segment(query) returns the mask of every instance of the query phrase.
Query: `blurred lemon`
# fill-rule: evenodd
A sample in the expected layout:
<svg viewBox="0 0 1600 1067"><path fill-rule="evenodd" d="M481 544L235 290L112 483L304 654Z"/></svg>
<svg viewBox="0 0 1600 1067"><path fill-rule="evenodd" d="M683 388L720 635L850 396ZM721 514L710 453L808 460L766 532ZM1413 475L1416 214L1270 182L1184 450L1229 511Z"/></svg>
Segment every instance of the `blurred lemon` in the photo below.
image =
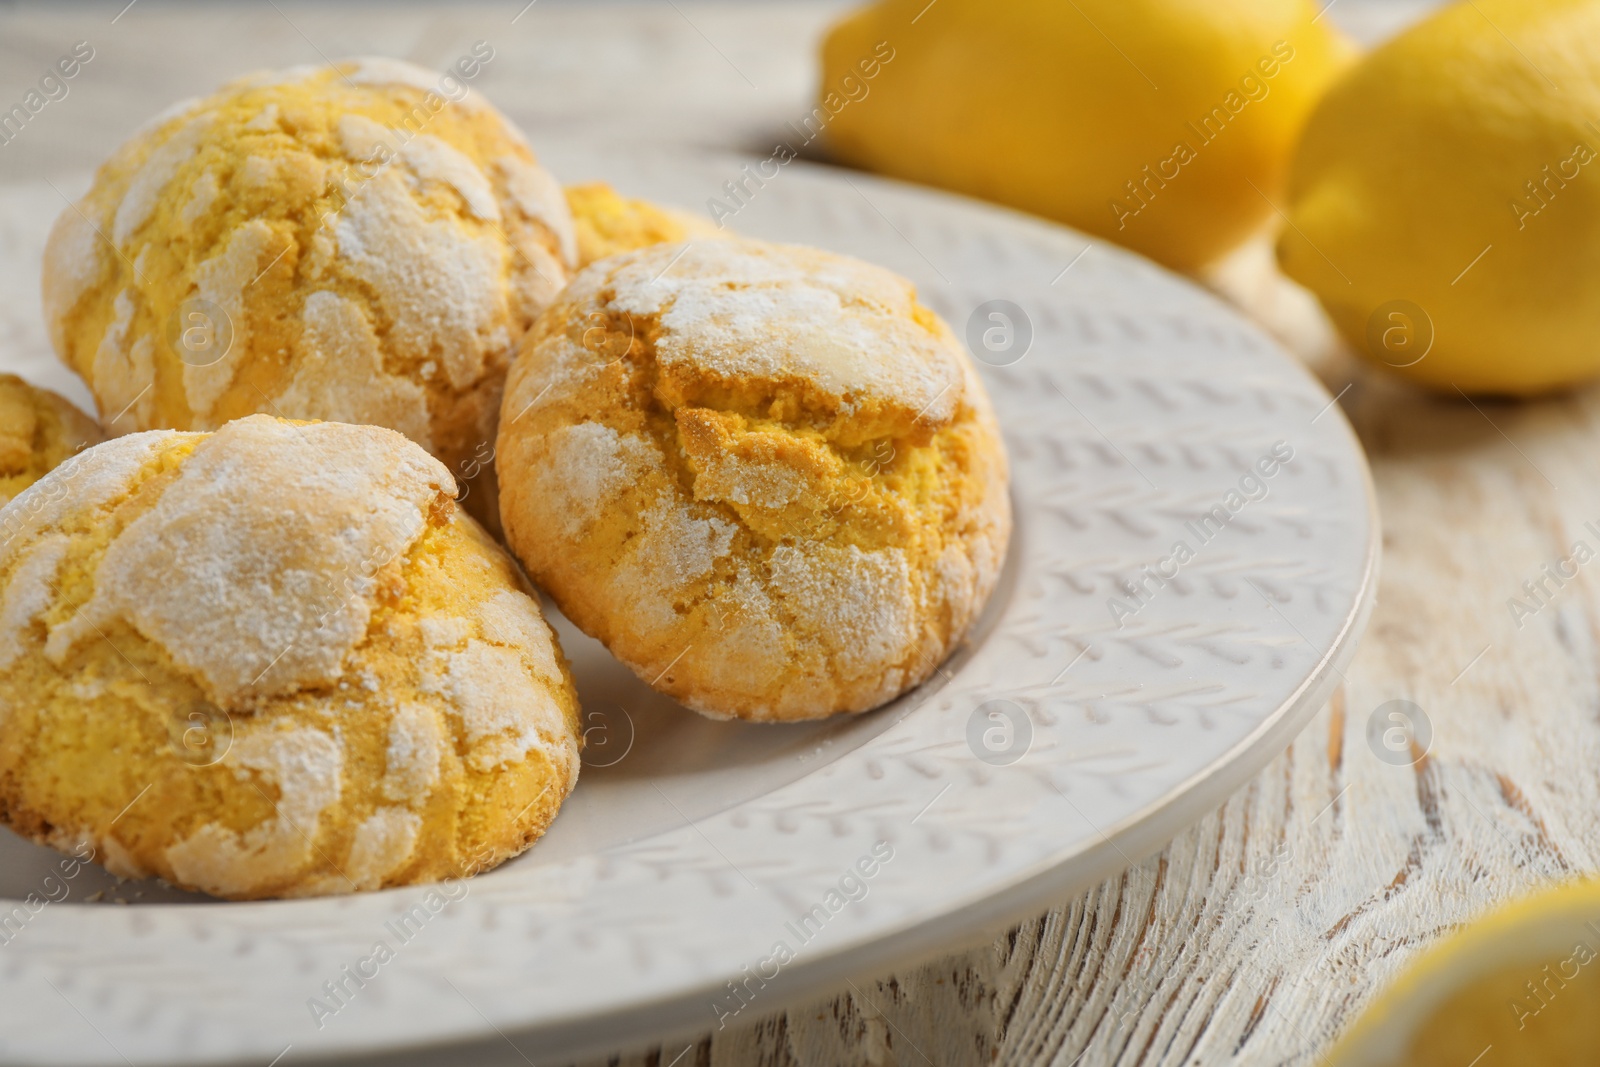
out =
<svg viewBox="0 0 1600 1067"><path fill-rule="evenodd" d="M1590 0L1474 0L1447 7L1375 51L1329 91L1307 124L1291 170L1289 217L1277 250L1284 271L1313 290L1352 345L1417 381L1448 391L1530 394L1566 385L1600 372L1600 135L1591 119L1600 119L1600 4Z"/></svg>
<svg viewBox="0 0 1600 1067"><path fill-rule="evenodd" d="M823 74L818 107L796 130L808 139L821 134L836 156L855 165L1005 203L1111 239L1180 269L1199 268L1250 235L1269 215L1302 120L1352 50L1305 0L880 0L835 24L823 44Z"/></svg>
<svg viewBox="0 0 1600 1067"><path fill-rule="evenodd" d="M1600 882L1580 882L1541 892L1476 921L1429 951L1378 999L1332 1052L1334 1067L1586 1067L1600 1063L1600 1013L1594 1009L1600 997Z"/></svg>

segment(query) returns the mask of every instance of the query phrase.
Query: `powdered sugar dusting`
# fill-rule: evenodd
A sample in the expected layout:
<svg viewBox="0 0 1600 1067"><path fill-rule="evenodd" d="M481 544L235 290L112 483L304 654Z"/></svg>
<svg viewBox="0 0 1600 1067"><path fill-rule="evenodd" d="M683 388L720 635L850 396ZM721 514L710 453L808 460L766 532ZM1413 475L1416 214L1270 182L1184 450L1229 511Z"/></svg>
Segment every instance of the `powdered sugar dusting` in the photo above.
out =
<svg viewBox="0 0 1600 1067"><path fill-rule="evenodd" d="M427 511L440 492L451 493L455 484L444 467L393 431L331 423L295 426L259 415L230 423L200 443L156 505L133 521L108 548L97 570L94 595L75 617L52 633L46 651L60 663L77 641L106 619L123 618L197 676L215 702L224 707L337 678L349 649L367 632L375 572L401 556L423 532Z"/></svg>
<svg viewBox="0 0 1600 1067"><path fill-rule="evenodd" d="M916 606L906 554L899 547L867 552L853 545L835 546L822 543L777 546L771 558L771 586L805 620L811 637L823 643L840 673L852 677L868 674L906 658L916 638Z"/></svg>
<svg viewBox="0 0 1600 1067"><path fill-rule="evenodd" d="M533 481L530 492L544 500L552 519L569 538L579 536L621 491L638 480L647 471L658 468L662 461L659 451L652 441L633 435L624 436L603 423L588 422L560 428L545 438L546 458L529 472Z"/></svg>
<svg viewBox="0 0 1600 1067"><path fill-rule="evenodd" d="M93 287L104 267L104 240L88 217L93 206L85 203L63 211L54 224L45 248L42 272L42 292L44 315L50 329L52 345L57 353L65 353L65 320L85 294Z"/></svg>
<svg viewBox="0 0 1600 1067"><path fill-rule="evenodd" d="M801 377L843 401L864 394L942 424L957 411L963 377L960 353L944 338L914 320L914 290L910 283L881 268L849 258L797 247L718 239L652 247L617 263L609 259L584 273L589 288L608 285L615 288L614 308L638 316L659 316L662 332L656 344L657 360L665 370L678 366L723 376L779 381Z"/></svg>
<svg viewBox="0 0 1600 1067"><path fill-rule="evenodd" d="M432 711L422 704L406 703L397 708L389 725L385 775L381 784L381 793L389 800L416 804L425 800L440 778L440 761L445 745L445 737Z"/></svg>
<svg viewBox="0 0 1600 1067"><path fill-rule="evenodd" d="M458 98L446 98L441 89L442 75L406 62L386 57L360 57L342 61L338 64L351 83L359 85L401 85L432 93L446 101L449 106L458 106L471 110L484 110L490 107L475 94L470 92Z"/></svg>
<svg viewBox="0 0 1600 1067"><path fill-rule="evenodd" d="M155 374L152 344L147 336L129 345L129 331L137 306L134 291L126 288L116 298L113 307L113 319L103 335L95 354L91 370L93 387L103 406L111 408L104 417L115 419L126 410L136 410L142 419L153 403Z"/></svg>
<svg viewBox="0 0 1600 1067"><path fill-rule="evenodd" d="M461 648L473 635L473 628L468 620L451 616L428 616L419 620L419 628L422 635L424 644L430 651L452 650Z"/></svg>
<svg viewBox="0 0 1600 1067"><path fill-rule="evenodd" d="M426 394L420 384L386 371L379 339L364 310L354 302L331 292L319 291L308 296L301 316L304 328L295 350L294 376L286 390L272 403L276 412L287 418L317 419L384 426L396 430L426 448L433 448Z"/></svg>
<svg viewBox="0 0 1600 1067"><path fill-rule="evenodd" d="M560 686L564 679L556 658L554 634L533 600L525 594L512 590L501 590L478 606L477 612L484 639L494 644L509 647L521 653L528 664L544 683Z"/></svg>
<svg viewBox="0 0 1600 1067"><path fill-rule="evenodd" d="M555 756L556 746L568 733L560 706L543 687L532 684L527 668L516 652L472 639L463 651L448 654L446 680L448 694L461 720L468 749L466 762L479 772L522 760L531 749L542 748Z"/></svg>
<svg viewBox="0 0 1600 1067"><path fill-rule="evenodd" d="M429 134L400 133L361 114L347 113L339 117L337 128L342 153L349 160L384 165L395 156L420 180L441 182L450 185L466 204L470 212L480 218L500 222L501 214L493 189L484 173L471 159L446 142Z"/></svg>
<svg viewBox="0 0 1600 1067"><path fill-rule="evenodd" d="M777 620L773 602L764 586L747 565L741 565L732 589L724 592L712 610L728 621L720 628L717 640L698 650L698 663L712 683L734 692L755 692L766 688L774 676L782 672L787 662L783 629Z"/></svg>
<svg viewBox="0 0 1600 1067"><path fill-rule="evenodd" d="M136 477L155 457L158 447L170 440L194 436L170 431L149 431L116 438L74 455L0 509L0 574L16 566L19 556L41 534L58 528L70 514L92 514L123 498Z"/></svg>
<svg viewBox="0 0 1600 1067"><path fill-rule="evenodd" d="M175 132L163 143L153 151L134 176L122 198L113 220L111 238L119 247L124 247L149 218L153 212L162 192L180 168L195 155L203 138L215 122L215 115L207 113L196 117Z"/></svg>
<svg viewBox="0 0 1600 1067"><path fill-rule="evenodd" d="M503 324L506 314L500 283L504 255L494 235L473 236L452 219L428 219L397 173L387 170L377 174L347 206L336 227L339 253L358 277L371 286L387 314L393 319L390 341L403 357L419 362L431 358L441 361L451 386L466 389L484 375L490 355L498 358L510 342Z"/></svg>
<svg viewBox="0 0 1600 1067"><path fill-rule="evenodd" d="M631 625L643 634L660 634L671 630L679 621L673 604L687 593L691 585L712 575L717 560L728 556L737 527L718 517L697 517L688 506L669 495L659 498L639 516L640 535L630 541L631 549L611 575L611 598L631 612Z"/></svg>
<svg viewBox="0 0 1600 1067"><path fill-rule="evenodd" d="M39 616L46 610L54 598L56 576L70 543L68 537L52 533L37 541L21 559L0 590L0 671L9 668L35 642L31 633Z"/></svg>
<svg viewBox="0 0 1600 1067"><path fill-rule="evenodd" d="M228 317L232 340L227 356L203 366L185 362L183 368L183 382L188 403L202 427L210 424L209 416L218 400L233 382L241 356L250 350L249 324L244 305L244 291L257 277L263 264L271 261L275 248L283 242L268 224L253 218L234 231L222 252L200 264L194 275L200 298L215 305ZM179 329L189 329L189 323L179 323Z"/></svg>
<svg viewBox="0 0 1600 1067"><path fill-rule="evenodd" d="M387 806L379 808L357 826L344 872L357 889L368 890L378 888L386 877L400 870L413 854L423 823L419 816L401 807Z"/></svg>
<svg viewBox="0 0 1600 1067"><path fill-rule="evenodd" d="M407 142L401 150L401 157L414 174L422 180L443 182L453 187L476 217L498 223L502 217L494 192L488 180L476 164L462 153L444 141L423 133Z"/></svg>
<svg viewBox="0 0 1600 1067"><path fill-rule="evenodd" d="M316 855L313 844L321 814L340 798L343 757L339 745L328 733L308 728L277 730L268 727L235 739L227 760L240 780L250 780L253 770L279 789L275 816L240 834L214 823L205 824L192 836L168 848L165 855L179 881L218 895L240 895L294 876L311 863Z"/></svg>
<svg viewBox="0 0 1600 1067"><path fill-rule="evenodd" d="M511 202L527 216L541 223L557 237L562 259L567 269L573 269L577 265L578 253L576 229L565 194L556 179L542 166L529 163L515 156L508 155L497 158L492 165L504 184Z"/></svg>
<svg viewBox="0 0 1600 1067"><path fill-rule="evenodd" d="M189 199L180 210L180 218L187 226L192 226L208 213L217 200L221 190L215 173L208 169L191 186Z"/></svg>

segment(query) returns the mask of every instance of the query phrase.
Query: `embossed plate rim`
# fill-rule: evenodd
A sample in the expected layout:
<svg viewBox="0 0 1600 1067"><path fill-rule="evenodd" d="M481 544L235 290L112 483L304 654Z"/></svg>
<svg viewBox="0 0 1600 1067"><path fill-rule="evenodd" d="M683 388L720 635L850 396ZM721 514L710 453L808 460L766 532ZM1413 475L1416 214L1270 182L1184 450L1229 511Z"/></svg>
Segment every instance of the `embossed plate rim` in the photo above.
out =
<svg viewBox="0 0 1600 1067"><path fill-rule="evenodd" d="M180 1063L268 1063L291 1043L289 1062L425 1064L447 1052L485 1064L609 1052L631 1043L706 1030L715 1020L705 1007L737 969L725 963L760 953L781 888L705 901L698 916L724 966L707 965L674 931L642 946L658 953L654 976L619 975L604 1004L561 1010L491 999L501 993L470 986L473 971L557 995L495 923L542 922L539 937L590 905L588 934L603 942L604 865L612 860L648 868L653 847L684 857L706 854L707 831L769 841L737 820L768 818L763 797L669 834L511 879L487 875L443 925L479 921L480 929L442 933L438 944L407 951L383 985L351 1002L360 1010L329 1025L334 1039L324 1044L279 1032L277 1041L251 1029L256 996L306 994L348 957L350 930L393 914L416 894L401 890L354 898L240 905L121 910L65 905L41 913L43 929L0 949L0 992L34 1019L61 1024L50 1042L14 1030L0 1033L0 1062L124 1062ZM1094 832L1067 831L1048 853L954 893L924 892L916 912L892 912L906 863L874 886L879 895L839 912L843 936L809 951L762 988L740 1024L865 973L880 973L971 943L1146 855L1212 808L1279 752L1319 707L1353 653L1372 606L1381 546L1373 484L1355 437L1334 403L1328 413L1348 472L1359 481L1365 507L1359 573L1346 576L1355 591L1341 608L1335 637L1296 681L1224 754L1169 784L1159 796ZM1005 209L864 175L790 163L788 189L862 215L862 198L899 233L883 209L1008 241L1028 238L1070 253L1089 238ZM114 954L192 954L182 985L159 991L156 1007L132 1025L125 1003L118 1017L101 999L139 994L82 984L67 962L85 965L108 932ZM934 700L951 685L879 737L769 795L826 797L833 780L876 759L899 759L895 743L945 741ZM1152 296L1184 294L1254 337L1311 393L1331 403L1326 391L1263 333L1196 287L1120 250L1091 241ZM653 163L698 189L708 176L737 174L742 156L699 156ZM205 943L229 942L278 955L261 963L268 977L195 970L204 959L221 962L222 948ZM815 828L803 842L812 852L850 856L860 846ZM575 945L550 932L547 947L572 951L542 961L547 968L583 970ZM435 1013L421 1021L401 1003L388 1006L389 992L424 1003L436 992ZM29 970L72 977L54 994L26 982ZM225 1044L206 1028L208 1013L229 1031ZM631 165L613 161L610 175L622 185ZM628 954L608 944L594 951L626 961ZM437 982L428 960L452 952L445 960ZM448 981L472 1010L467 1012L438 981ZM929 825L962 810L954 799ZM896 792L892 775L883 779L877 794ZM981 800L1010 799L1005 785ZM1016 553L1027 535L1020 513ZM570 182L591 176L563 171Z"/></svg>

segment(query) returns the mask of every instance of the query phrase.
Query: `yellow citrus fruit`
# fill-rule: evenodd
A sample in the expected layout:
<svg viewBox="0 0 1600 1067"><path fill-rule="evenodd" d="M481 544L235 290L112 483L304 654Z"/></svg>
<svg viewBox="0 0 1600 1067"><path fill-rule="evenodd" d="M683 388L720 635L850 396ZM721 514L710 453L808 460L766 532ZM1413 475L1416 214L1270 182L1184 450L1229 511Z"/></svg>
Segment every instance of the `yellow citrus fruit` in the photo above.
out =
<svg viewBox="0 0 1600 1067"><path fill-rule="evenodd" d="M1429 951L1385 992L1336 1047L1330 1059L1336 1067L1587 1067L1600 1061L1600 1014L1593 1009L1600 996L1600 882L1584 881L1548 889L1505 907L1469 925Z"/></svg>
<svg viewBox="0 0 1600 1067"><path fill-rule="evenodd" d="M1411 378L1442 390L1526 395L1560 387L1600 373L1600 131L1600 5L1589 0L1475 0L1445 8L1373 52L1330 90L1309 119L1291 169L1289 224L1279 239L1278 255L1284 271L1313 290L1354 347Z"/></svg>
<svg viewBox="0 0 1600 1067"><path fill-rule="evenodd" d="M879 0L833 26L823 45L823 74L818 106L790 131L806 142L821 136L836 156L851 164L1005 203L1119 242L1176 268L1191 269L1211 261L1249 235L1272 213L1295 136L1311 107L1352 50L1306 0L1072 0Z"/></svg>

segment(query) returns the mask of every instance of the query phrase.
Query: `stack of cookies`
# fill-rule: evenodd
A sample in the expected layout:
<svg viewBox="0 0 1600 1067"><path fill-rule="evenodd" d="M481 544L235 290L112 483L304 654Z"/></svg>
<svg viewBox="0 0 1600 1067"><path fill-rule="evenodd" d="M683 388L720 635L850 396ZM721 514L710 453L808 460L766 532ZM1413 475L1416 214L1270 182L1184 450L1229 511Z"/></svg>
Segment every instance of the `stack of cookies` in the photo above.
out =
<svg viewBox="0 0 1600 1067"><path fill-rule="evenodd" d="M787 722L875 708L924 681L967 632L996 583L1011 529L1005 457L989 402L960 343L899 276L823 251L733 238L694 218L588 185L563 190L506 118L476 96L442 97L436 76L387 59L253 76L163 114L116 152L53 230L44 261L44 304L54 347L94 393L103 423L14 378L0 382L0 820L22 835L69 851L89 844L112 871L235 899L343 893L471 875L516 855L545 832L579 776L579 693L525 573L581 628L657 689L712 718Z"/></svg>

